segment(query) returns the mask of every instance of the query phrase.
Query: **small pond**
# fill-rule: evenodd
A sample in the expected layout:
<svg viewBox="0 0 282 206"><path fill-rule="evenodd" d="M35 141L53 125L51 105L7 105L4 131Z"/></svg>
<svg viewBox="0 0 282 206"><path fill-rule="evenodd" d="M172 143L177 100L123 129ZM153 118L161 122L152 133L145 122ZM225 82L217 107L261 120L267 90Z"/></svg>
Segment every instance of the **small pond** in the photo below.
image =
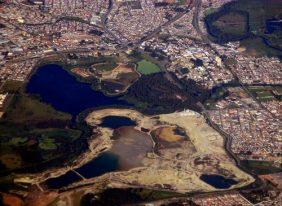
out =
<svg viewBox="0 0 282 206"><path fill-rule="evenodd" d="M238 182L232 179L226 178L220 175L216 175L210 174L212 175L204 174L200 176L200 179L210 185L218 189L227 189L231 187L233 185L237 184Z"/></svg>
<svg viewBox="0 0 282 206"><path fill-rule="evenodd" d="M107 127L112 129L116 129L123 126L136 126L136 122L135 122L129 118L128 117L116 116L107 116L102 119L102 123L98 126L105 127Z"/></svg>

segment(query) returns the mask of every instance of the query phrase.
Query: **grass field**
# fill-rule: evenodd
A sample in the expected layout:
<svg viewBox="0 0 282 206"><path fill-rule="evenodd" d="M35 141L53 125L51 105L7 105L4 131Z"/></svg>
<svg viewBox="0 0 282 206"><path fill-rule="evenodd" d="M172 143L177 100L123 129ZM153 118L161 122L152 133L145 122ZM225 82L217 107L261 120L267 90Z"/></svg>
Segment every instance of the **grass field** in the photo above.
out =
<svg viewBox="0 0 282 206"><path fill-rule="evenodd" d="M161 71L159 67L155 64L149 61L145 60L142 60L137 63L137 71L141 73L142 74L146 75L159 72Z"/></svg>
<svg viewBox="0 0 282 206"><path fill-rule="evenodd" d="M275 88L270 86L249 86L248 88L250 92L252 92L254 96L255 96L261 101L268 101L276 99L275 95L273 94L272 90L276 89Z"/></svg>

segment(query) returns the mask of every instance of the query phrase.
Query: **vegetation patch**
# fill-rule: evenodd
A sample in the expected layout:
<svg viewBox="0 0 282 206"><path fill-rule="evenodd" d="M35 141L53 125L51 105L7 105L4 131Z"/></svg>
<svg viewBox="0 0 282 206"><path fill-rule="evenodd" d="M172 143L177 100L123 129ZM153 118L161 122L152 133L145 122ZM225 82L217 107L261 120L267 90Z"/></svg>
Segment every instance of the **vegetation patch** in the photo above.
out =
<svg viewBox="0 0 282 206"><path fill-rule="evenodd" d="M88 193L82 196L80 204L82 206L87 206L91 204L98 205L115 205L132 204L136 204L137 202L150 201L182 196L181 194L174 192L170 192L164 191L154 190L143 188L129 188L125 189L108 189L99 194Z"/></svg>
<svg viewBox="0 0 282 206"><path fill-rule="evenodd" d="M155 64L147 60L142 60L137 63L138 67L137 65L137 71L141 73L142 74L146 75L154 73L157 73L161 71L159 67Z"/></svg>
<svg viewBox="0 0 282 206"><path fill-rule="evenodd" d="M16 94L14 97L3 118L3 120L7 122L11 122L19 124L37 124L46 122L51 121L56 121L67 122L71 120L71 115L57 111L50 106L45 104L41 102L37 99L36 98L26 94Z"/></svg>
<svg viewBox="0 0 282 206"><path fill-rule="evenodd" d="M162 127L158 128L155 132L157 136L157 139L158 137L161 141L170 142L176 142L184 140L187 137L178 134L176 133L177 127Z"/></svg>
<svg viewBox="0 0 282 206"><path fill-rule="evenodd" d="M248 86L249 91L255 96L258 100L263 101L279 100L280 99L280 95L276 93L277 87L279 90L279 86L275 87L276 86Z"/></svg>
<svg viewBox="0 0 282 206"><path fill-rule="evenodd" d="M206 98L209 93L198 85L193 80L180 82L178 85L172 81L178 82L177 77L171 73L171 77L173 80L168 79L165 73L155 73L148 75L144 75L136 82L130 87L128 93L124 98L131 103L136 105L134 106L146 113L152 114L155 113L167 113L186 108L192 109L197 111L201 110L197 104L199 102L203 102Z"/></svg>
<svg viewBox="0 0 282 206"><path fill-rule="evenodd" d="M7 80L2 87L0 91L0 93L15 93L20 91L23 87L24 83L21 81L11 80Z"/></svg>
<svg viewBox="0 0 282 206"><path fill-rule="evenodd" d="M218 43L226 43L232 41L241 41L241 46L246 47L248 53L256 55L256 51L259 55L278 56L282 56L282 41L281 22L278 21L281 19L281 11L282 5L280 1L270 0L247 0L249 1L240 0L230 2L224 5L219 9L214 12L208 12L205 18L205 22L209 33L212 40Z"/></svg>
<svg viewBox="0 0 282 206"><path fill-rule="evenodd" d="M273 164L275 163L267 161L253 160L242 160L241 162L242 166L246 167L249 170L255 173L256 174L260 175L274 173L282 172L282 165L278 166Z"/></svg>
<svg viewBox="0 0 282 206"><path fill-rule="evenodd" d="M129 57L124 54L122 54L118 56L111 56L89 57L75 58L69 65L65 66L71 73L75 75L78 80L82 82L86 82L92 84L92 88L95 90L100 90L107 95L117 95L122 93L126 91L128 87L138 79L140 75L136 70L134 64L130 63Z"/></svg>
<svg viewBox="0 0 282 206"><path fill-rule="evenodd" d="M55 142L55 139L48 138L46 137L42 137L39 141L39 147L44 150L56 150L57 148L57 146Z"/></svg>
<svg viewBox="0 0 282 206"><path fill-rule="evenodd" d="M88 128L83 127L83 123L78 123L74 125L71 124L71 115L57 111L52 107L40 101L37 97L26 94L21 87L15 86L17 82L9 82L4 89L15 92L13 98L4 115L0 120L0 136L1 140L0 147L0 174L5 174L10 171L18 170L22 168L32 168L42 164L51 161L55 161L61 158L66 159L65 156L71 157L86 145L85 139L81 139L83 130ZM51 164L49 162L48 166L49 168Z"/></svg>
<svg viewBox="0 0 282 206"><path fill-rule="evenodd" d="M241 11L227 11L223 9L215 13L210 14L205 18L206 22L206 24L209 34L213 37L220 43L225 43L231 41L235 41L243 39L248 37L249 35L249 17L247 12Z"/></svg>
<svg viewBox="0 0 282 206"><path fill-rule="evenodd" d="M22 159L21 156L15 153L11 154L13 153L8 153L6 154L0 155L0 163L6 168L11 169L18 168L20 167L22 163Z"/></svg>
<svg viewBox="0 0 282 206"><path fill-rule="evenodd" d="M103 57L101 61L104 61L102 62L93 64L92 67L93 67L98 70L106 71L110 71L117 67L118 65L115 59L116 58L110 57Z"/></svg>

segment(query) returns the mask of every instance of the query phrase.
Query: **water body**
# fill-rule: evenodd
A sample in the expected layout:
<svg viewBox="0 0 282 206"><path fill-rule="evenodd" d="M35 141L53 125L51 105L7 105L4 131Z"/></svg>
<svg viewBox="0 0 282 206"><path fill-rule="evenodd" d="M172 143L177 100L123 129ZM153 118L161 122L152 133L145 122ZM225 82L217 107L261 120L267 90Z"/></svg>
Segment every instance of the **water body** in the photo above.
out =
<svg viewBox="0 0 282 206"><path fill-rule="evenodd" d="M115 171L119 169L118 158L119 157L109 152L105 152L100 154L100 155L84 165L77 169L74 170L79 173L84 177L88 179L89 178L97 177L106 173ZM46 184L48 188L53 189L58 189L64 187L65 187L71 184L82 180L82 178L74 172L70 171L65 174L55 178L51 178L45 181L44 184Z"/></svg>
<svg viewBox="0 0 282 206"><path fill-rule="evenodd" d="M76 171L86 178L91 178L96 177L102 175L106 173L115 171L119 169L118 158L118 156L113 154L109 152L103 152L97 157L92 160L79 168L74 171Z"/></svg>
<svg viewBox="0 0 282 206"><path fill-rule="evenodd" d="M66 186L70 184L78 181L82 179L82 178L77 175L77 174L72 171L70 171L65 174L55 178L51 178L46 181L45 184L46 184L48 188L53 189L58 189Z"/></svg>
<svg viewBox="0 0 282 206"><path fill-rule="evenodd" d="M91 87L91 84L85 83L79 81L65 70L61 66L53 64L48 64L50 65L45 65L39 68L36 72L31 78L26 88L27 92L31 94L36 94L40 96L43 102L48 103L56 109L65 112L69 113L74 116L78 115L82 111L89 108L93 108L103 106L116 105L120 105L129 106L129 104L125 101L120 100L118 97L111 97L105 96L102 92L93 90Z"/></svg>
<svg viewBox="0 0 282 206"><path fill-rule="evenodd" d="M145 133L139 131L130 126L125 126L119 128L115 130L115 135L116 137L113 146L109 151L101 153L95 158L75 170L77 172L87 179L97 177L110 172L121 171L125 171L136 167L143 166L142 161L148 152L151 152L153 148L153 143L149 135ZM78 175L71 171L70 171L65 174L56 178L48 179L45 183L48 187L52 189L56 189L67 186L82 179Z"/></svg>
<svg viewBox="0 0 282 206"><path fill-rule="evenodd" d="M98 126L105 127L106 127L114 129L124 126L136 126L136 122L135 122L129 118L128 117L116 116L107 116L102 119L102 123Z"/></svg>
<svg viewBox="0 0 282 206"><path fill-rule="evenodd" d="M119 170L127 171L128 170L137 167L143 166L142 162L148 152L152 152L153 148L153 143L149 135L145 133L135 129L134 127L130 126L126 126L118 128L114 131L114 135L113 139L115 139L115 140L111 149L110 150L113 154L117 155L119 159Z"/></svg>
<svg viewBox="0 0 282 206"><path fill-rule="evenodd" d="M200 179L210 185L218 189L227 189L231 187L233 185L237 184L238 182L232 179L226 178L222 176L218 175L209 175L205 174L200 176Z"/></svg>
<svg viewBox="0 0 282 206"><path fill-rule="evenodd" d="M270 19L266 20L266 26L267 32L265 33L270 34L271 34L275 32L282 32L282 20L277 19L273 18L274 19Z"/></svg>

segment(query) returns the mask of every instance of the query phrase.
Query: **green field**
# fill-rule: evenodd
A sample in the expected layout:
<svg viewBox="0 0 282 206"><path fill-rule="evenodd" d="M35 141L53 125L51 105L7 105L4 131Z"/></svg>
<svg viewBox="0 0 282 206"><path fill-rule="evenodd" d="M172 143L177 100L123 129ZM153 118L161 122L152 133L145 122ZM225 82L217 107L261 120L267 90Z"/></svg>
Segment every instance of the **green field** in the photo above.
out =
<svg viewBox="0 0 282 206"><path fill-rule="evenodd" d="M250 86L248 87L249 91L259 100L262 101L268 101L273 100L277 98L273 93L273 90L275 90L275 87L267 86Z"/></svg>
<svg viewBox="0 0 282 206"><path fill-rule="evenodd" d="M142 74L146 75L154 73L157 73L161 71L159 67L155 64L149 61L145 60L142 60L137 63L137 71L141 73Z"/></svg>

